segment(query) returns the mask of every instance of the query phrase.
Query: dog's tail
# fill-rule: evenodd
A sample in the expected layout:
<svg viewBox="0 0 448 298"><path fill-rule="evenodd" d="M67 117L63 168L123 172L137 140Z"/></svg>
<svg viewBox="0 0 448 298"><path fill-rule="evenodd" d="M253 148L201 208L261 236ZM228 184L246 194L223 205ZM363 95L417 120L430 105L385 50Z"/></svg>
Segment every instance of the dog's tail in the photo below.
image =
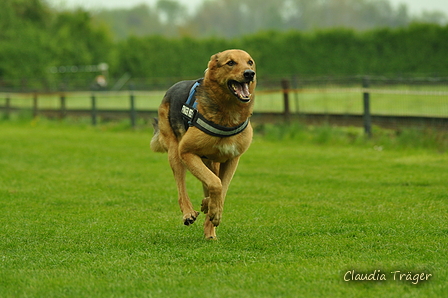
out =
<svg viewBox="0 0 448 298"><path fill-rule="evenodd" d="M166 151L165 147L161 144L160 139L160 131L158 125L158 119L156 118L154 118L153 124L154 130L154 134L151 140L150 147L152 151L157 152L166 152Z"/></svg>

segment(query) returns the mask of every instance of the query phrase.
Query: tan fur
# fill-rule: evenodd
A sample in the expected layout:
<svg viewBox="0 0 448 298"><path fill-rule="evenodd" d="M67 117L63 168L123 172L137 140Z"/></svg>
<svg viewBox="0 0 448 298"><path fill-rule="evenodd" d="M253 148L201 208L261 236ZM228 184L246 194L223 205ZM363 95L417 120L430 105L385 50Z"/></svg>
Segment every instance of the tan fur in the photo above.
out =
<svg viewBox="0 0 448 298"><path fill-rule="evenodd" d="M182 135L178 137L170 125L169 114L170 105L165 100L159 108L159 122L151 143L151 150L158 152L168 152L168 157L177 185L179 197L179 202L185 225L193 224L200 212L195 211L187 193L185 182L186 169L202 182L204 190L204 196L201 209L206 215L204 226L204 234L207 239L216 239L215 227L219 225L221 221L225 197L241 156L249 147L252 139L253 131L250 125L242 132L234 136L221 138L208 135L195 127L191 127ZM256 84L255 77L249 86L252 99L248 102L240 101L229 89L227 84L231 79L240 82L244 80L244 71L249 69L255 71L255 64L249 54L240 50L228 50L211 56L202 85L203 91L197 94L198 111L208 120L220 125L228 127L234 127L242 123L252 115L254 91ZM234 65L226 63L233 61Z"/></svg>
<svg viewBox="0 0 448 298"><path fill-rule="evenodd" d="M161 152L159 153L167 152L167 151L166 147L161 144L159 138L159 134L161 133L157 130L158 131L155 131L154 135L151 141L150 146L151 150L155 152Z"/></svg>

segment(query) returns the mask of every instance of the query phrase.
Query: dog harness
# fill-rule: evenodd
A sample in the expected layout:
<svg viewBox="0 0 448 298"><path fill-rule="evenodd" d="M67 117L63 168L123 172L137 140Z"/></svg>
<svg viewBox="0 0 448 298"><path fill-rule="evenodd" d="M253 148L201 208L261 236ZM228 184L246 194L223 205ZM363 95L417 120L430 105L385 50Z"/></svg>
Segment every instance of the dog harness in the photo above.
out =
<svg viewBox="0 0 448 298"><path fill-rule="evenodd" d="M186 102L182 107L181 112L188 126L194 126L206 133L213 136L220 137L229 137L240 133L247 127L249 123L249 119L246 119L246 121L239 125L235 127L227 127L216 124L208 120L201 114L199 112L197 108L197 104L195 95L197 87L199 86L203 79L196 81L190 90L188 98Z"/></svg>

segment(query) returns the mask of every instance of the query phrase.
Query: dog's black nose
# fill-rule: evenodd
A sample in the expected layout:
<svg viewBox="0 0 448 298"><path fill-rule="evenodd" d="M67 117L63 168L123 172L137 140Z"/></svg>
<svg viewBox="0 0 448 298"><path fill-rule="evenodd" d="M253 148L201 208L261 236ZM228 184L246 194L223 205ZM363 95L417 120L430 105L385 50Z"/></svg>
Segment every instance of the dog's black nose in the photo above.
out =
<svg viewBox="0 0 448 298"><path fill-rule="evenodd" d="M253 81L255 76L255 72L252 70L248 69L244 71L244 78L248 81Z"/></svg>

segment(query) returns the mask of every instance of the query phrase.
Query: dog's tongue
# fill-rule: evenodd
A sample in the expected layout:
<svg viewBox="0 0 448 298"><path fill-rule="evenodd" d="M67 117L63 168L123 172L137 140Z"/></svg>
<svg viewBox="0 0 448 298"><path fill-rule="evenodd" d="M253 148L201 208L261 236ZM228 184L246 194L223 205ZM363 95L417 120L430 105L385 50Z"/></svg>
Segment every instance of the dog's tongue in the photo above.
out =
<svg viewBox="0 0 448 298"><path fill-rule="evenodd" d="M249 84L247 83L236 83L238 84L234 84L235 90L239 97L242 98L248 98L250 97Z"/></svg>

